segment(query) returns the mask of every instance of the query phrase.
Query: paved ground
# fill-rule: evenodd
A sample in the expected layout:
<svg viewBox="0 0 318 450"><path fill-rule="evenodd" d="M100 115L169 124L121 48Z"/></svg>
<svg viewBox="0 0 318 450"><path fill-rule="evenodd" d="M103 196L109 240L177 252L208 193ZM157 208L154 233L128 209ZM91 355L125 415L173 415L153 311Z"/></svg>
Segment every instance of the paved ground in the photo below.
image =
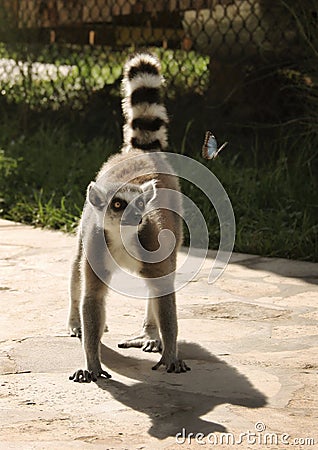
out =
<svg viewBox="0 0 318 450"><path fill-rule="evenodd" d="M318 448L318 391L317 387L318 361L318 265L307 263L235 254L223 276L214 285L207 285L206 278L212 263L209 259L194 280L178 293L180 350L193 370L186 374L168 374L161 370L156 372L149 370L159 354L147 354L138 349L120 350L116 345L121 339L139 329L143 316L144 300L132 300L113 293L108 302L108 331L103 338L102 358L114 378L89 384L80 384L69 381L67 376L82 365L82 353L79 341L66 333L68 271L75 238L56 232L45 231L0 220L1 277L0 362L1 425L0 432L0 449L141 449L216 448L233 449L239 448L248 449Z"/></svg>

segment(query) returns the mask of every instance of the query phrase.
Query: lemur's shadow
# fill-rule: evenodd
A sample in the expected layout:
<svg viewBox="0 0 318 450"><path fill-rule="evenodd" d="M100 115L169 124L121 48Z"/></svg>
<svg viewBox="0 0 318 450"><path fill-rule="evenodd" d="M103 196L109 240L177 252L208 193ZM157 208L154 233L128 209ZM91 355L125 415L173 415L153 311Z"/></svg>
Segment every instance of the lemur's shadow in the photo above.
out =
<svg viewBox="0 0 318 450"><path fill-rule="evenodd" d="M189 432L208 434L212 432L227 432L226 428L222 425L200 419L200 417L213 410L216 406L226 403L252 408L259 408L266 405L266 397L251 384L245 375L240 374L238 370L214 356L197 344L189 343L180 343L179 348L183 358L185 358L193 370L184 374L168 374L163 369L156 371L151 371L151 361L129 356L129 350L125 350L125 356L103 345L101 351L102 361L110 371L114 371L139 382L132 385L127 385L116 380L116 374L111 380L98 379L97 383L100 388L107 391L118 401L137 411L147 414L152 419L152 425L149 430L150 435L159 439L163 439L169 436L174 436L184 428Z"/></svg>

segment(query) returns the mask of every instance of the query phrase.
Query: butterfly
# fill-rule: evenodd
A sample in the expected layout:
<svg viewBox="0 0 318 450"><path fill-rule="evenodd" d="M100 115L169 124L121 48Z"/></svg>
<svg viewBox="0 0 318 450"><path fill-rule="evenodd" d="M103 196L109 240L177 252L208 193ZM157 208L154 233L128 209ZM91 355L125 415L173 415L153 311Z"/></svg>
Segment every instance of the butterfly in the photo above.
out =
<svg viewBox="0 0 318 450"><path fill-rule="evenodd" d="M210 160L211 159L215 159L220 152L228 143L228 142L223 143L219 149L217 147L217 142L215 136L209 131L207 131L205 135L204 143L202 149L202 154L203 158Z"/></svg>

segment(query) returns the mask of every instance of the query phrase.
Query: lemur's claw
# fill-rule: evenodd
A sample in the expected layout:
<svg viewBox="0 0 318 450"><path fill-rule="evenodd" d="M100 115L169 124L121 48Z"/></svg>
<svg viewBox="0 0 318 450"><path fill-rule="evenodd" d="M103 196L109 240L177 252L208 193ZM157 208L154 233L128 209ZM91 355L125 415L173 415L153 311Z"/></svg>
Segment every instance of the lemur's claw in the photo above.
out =
<svg viewBox="0 0 318 450"><path fill-rule="evenodd" d="M73 380L75 382L86 383L90 383L91 381L96 382L98 377L105 377L106 379L111 378L111 375L107 372L103 370L99 370L97 374L96 375L94 371L91 371L79 369L70 376L69 375L69 380Z"/></svg>
<svg viewBox="0 0 318 450"><path fill-rule="evenodd" d="M172 361L165 361L164 355L156 365L152 367L152 370L156 370L162 365L164 365L168 373L184 373L191 370L183 360L174 357Z"/></svg>

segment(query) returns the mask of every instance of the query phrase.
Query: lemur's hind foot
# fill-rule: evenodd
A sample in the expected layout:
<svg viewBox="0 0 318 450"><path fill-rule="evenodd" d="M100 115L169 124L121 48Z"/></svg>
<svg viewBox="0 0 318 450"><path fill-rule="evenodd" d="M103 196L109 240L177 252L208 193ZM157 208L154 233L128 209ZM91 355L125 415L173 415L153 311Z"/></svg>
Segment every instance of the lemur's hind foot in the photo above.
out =
<svg viewBox="0 0 318 450"><path fill-rule="evenodd" d="M120 342L118 345L119 348L142 348L143 351L148 352L161 352L162 350L162 346L160 338L152 338L147 334L145 333L140 335L133 338L126 339Z"/></svg>

